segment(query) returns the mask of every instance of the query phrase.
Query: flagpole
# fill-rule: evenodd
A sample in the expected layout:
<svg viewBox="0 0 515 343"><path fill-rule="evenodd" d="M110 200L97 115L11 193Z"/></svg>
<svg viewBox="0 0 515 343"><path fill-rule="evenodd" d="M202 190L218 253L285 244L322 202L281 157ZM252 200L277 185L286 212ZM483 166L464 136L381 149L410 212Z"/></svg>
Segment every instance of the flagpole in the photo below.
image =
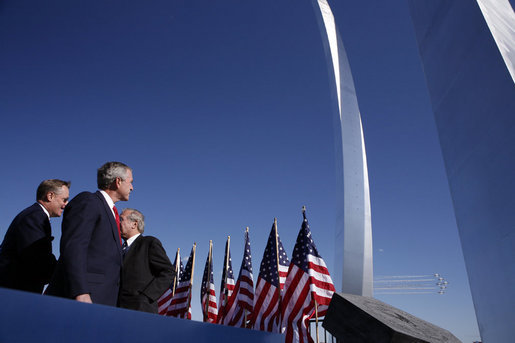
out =
<svg viewBox="0 0 515 343"><path fill-rule="evenodd" d="M316 301L317 300L314 300L315 308L315 315L316 333L316 343L319 343L319 336L318 311L318 305ZM306 219L306 206L302 206L302 212L304 220Z"/></svg>
<svg viewBox="0 0 515 343"><path fill-rule="evenodd" d="M227 289L228 268L230 249L230 237L229 235L227 239L226 252L225 271L224 287L223 308L223 312L225 312L225 307L227 303L227 298L228 294ZM222 314L225 315L225 313Z"/></svg>
<svg viewBox="0 0 515 343"><path fill-rule="evenodd" d="M227 239L225 253L225 257L223 274L222 274L224 278L223 281L223 288L219 291L221 291L221 297L220 310L218 314L218 322L219 324L223 324L223 322L225 314L225 307L227 303L227 287L228 269L230 242L230 236L228 236Z"/></svg>
<svg viewBox="0 0 515 343"><path fill-rule="evenodd" d="M173 280L172 297L175 295L176 287L176 283L179 272L180 258L180 248L177 249L176 258L175 275Z"/></svg>
<svg viewBox="0 0 515 343"><path fill-rule="evenodd" d="M209 244L208 265L208 271L206 281L206 297L204 321L209 320L208 312L209 308L210 282L211 267L212 249L212 240L210 240Z"/></svg>
<svg viewBox="0 0 515 343"><path fill-rule="evenodd" d="M280 265L279 258L278 237L277 218L274 218L275 237L276 249L277 274L279 287L279 297L278 304L279 310L280 315L277 317L278 319L279 330L281 330L280 325L281 327L282 321L282 316L281 318L282 310L282 294L280 276L280 271L279 267Z"/></svg>
<svg viewBox="0 0 515 343"><path fill-rule="evenodd" d="M227 253L225 264L225 269L227 272L228 268L229 259L230 243L230 236L228 236L227 239L227 249L226 253ZM227 274L226 273L224 283L226 282L227 278Z"/></svg>
<svg viewBox="0 0 515 343"><path fill-rule="evenodd" d="M319 343L319 336L318 319L318 306L316 300L315 301L315 312L316 328L316 343Z"/></svg>
<svg viewBox="0 0 515 343"><path fill-rule="evenodd" d="M280 282L279 269L280 261L279 263L279 258L278 239L278 235L277 222L277 218L274 218L275 237L276 253L277 270L279 285L279 290L280 288Z"/></svg>
<svg viewBox="0 0 515 343"><path fill-rule="evenodd" d="M193 247L192 267L190 282L190 293L188 299L188 304L187 308L186 317L187 319L187 314L189 311L191 304L191 300L193 285L194 268L195 264L196 246L196 242L195 244L194 242Z"/></svg>
<svg viewBox="0 0 515 343"><path fill-rule="evenodd" d="M244 309L244 328L247 328L247 311L248 310ZM247 242L248 232L249 232L249 228L247 225L245 233L245 242ZM246 250L246 247L245 248Z"/></svg>
<svg viewBox="0 0 515 343"><path fill-rule="evenodd" d="M190 283L191 287L193 285L193 281L194 269L195 264L196 248L196 243L194 243L193 248L193 254L192 265L192 269Z"/></svg>

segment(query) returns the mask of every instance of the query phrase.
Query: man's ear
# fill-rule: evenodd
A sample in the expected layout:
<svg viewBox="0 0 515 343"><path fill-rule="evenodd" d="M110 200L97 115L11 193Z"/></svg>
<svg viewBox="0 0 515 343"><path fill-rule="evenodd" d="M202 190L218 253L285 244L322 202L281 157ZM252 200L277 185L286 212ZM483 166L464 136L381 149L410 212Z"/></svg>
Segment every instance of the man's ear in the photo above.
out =
<svg viewBox="0 0 515 343"><path fill-rule="evenodd" d="M49 202L53 200L51 199L53 199L55 195L54 192L47 192L45 198L46 201Z"/></svg>

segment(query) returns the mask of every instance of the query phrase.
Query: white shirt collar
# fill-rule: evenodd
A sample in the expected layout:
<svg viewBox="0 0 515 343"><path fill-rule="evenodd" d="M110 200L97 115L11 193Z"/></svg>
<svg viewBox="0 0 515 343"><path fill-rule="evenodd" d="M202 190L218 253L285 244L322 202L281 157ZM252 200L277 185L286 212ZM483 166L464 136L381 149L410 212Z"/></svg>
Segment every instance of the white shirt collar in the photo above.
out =
<svg viewBox="0 0 515 343"><path fill-rule="evenodd" d="M113 214L113 216L115 216L113 208L115 205L111 197L103 190L99 190L100 192L104 197L111 210Z"/></svg>
<svg viewBox="0 0 515 343"><path fill-rule="evenodd" d="M128 246L130 247L130 246L134 241L134 240L142 234L139 233L135 235L126 240Z"/></svg>
<svg viewBox="0 0 515 343"><path fill-rule="evenodd" d="M49 213L43 205L38 202L38 203L50 220L50 215Z"/></svg>

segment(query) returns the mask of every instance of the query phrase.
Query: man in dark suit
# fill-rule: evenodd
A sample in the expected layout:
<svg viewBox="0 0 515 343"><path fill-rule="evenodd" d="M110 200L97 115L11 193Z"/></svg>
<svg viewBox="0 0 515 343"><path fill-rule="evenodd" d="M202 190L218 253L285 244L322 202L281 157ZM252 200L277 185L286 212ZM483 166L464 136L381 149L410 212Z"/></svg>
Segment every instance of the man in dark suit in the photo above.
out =
<svg viewBox="0 0 515 343"><path fill-rule="evenodd" d="M0 286L15 289L39 293L43 291L44 285L48 283L55 267L56 261L55 257L52 253L52 239L49 217L59 217L68 202L70 182L54 179L42 181L38 188L36 194L36 203L19 213L13 220L6 233L0 249Z"/></svg>
<svg viewBox="0 0 515 343"><path fill-rule="evenodd" d="M82 192L70 201L64 212L62 227L62 235L60 245L60 255L55 272L45 294L64 297L87 303L95 303L116 306L117 302L122 261L121 238L119 228L119 217L118 212L114 204L118 201L127 201L133 188L132 184L133 180L132 171L128 166L120 162L108 162L98 169L97 180L99 191L94 193Z"/></svg>
<svg viewBox="0 0 515 343"><path fill-rule="evenodd" d="M175 273L173 267L162 246L160 241L156 238L151 236L143 236L144 228L144 217L142 213L134 209L125 209L121 215L121 234L125 241L123 246L124 260L122 269L121 284L119 298L119 307L153 313L158 313L158 298L170 287Z"/></svg>

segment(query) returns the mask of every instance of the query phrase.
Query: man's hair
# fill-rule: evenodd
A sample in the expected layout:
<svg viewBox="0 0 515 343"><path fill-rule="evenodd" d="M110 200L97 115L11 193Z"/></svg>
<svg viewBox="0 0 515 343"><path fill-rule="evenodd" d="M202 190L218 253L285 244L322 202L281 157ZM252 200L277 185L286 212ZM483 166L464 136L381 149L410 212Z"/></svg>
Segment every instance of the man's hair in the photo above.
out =
<svg viewBox="0 0 515 343"><path fill-rule="evenodd" d="M62 190L62 186L66 186L69 189L71 185L71 181L65 181L57 179L49 179L41 182L37 189L36 196L36 200L44 200L45 197L48 192L52 192L58 194L60 194Z"/></svg>
<svg viewBox="0 0 515 343"><path fill-rule="evenodd" d="M129 220L137 222L137 228L139 233L143 233L145 224L144 221L144 215L139 211L135 209L129 208L125 208L122 213L124 212L128 212L130 213L126 216Z"/></svg>
<svg viewBox="0 0 515 343"><path fill-rule="evenodd" d="M108 189L111 184L118 178L124 181L127 176L127 171L132 169L123 163L119 162L107 162L97 170L97 185L100 190L104 190Z"/></svg>

